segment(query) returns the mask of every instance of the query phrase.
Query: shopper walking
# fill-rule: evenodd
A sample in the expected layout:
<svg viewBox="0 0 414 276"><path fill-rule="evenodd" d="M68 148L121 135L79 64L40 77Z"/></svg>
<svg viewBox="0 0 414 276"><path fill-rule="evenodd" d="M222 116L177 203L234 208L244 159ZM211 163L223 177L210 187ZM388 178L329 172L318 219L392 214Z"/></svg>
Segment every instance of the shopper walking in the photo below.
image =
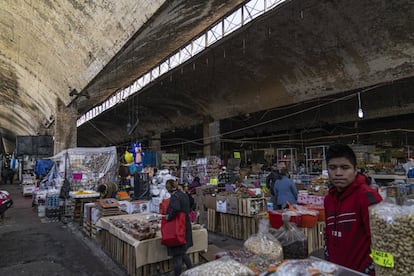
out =
<svg viewBox="0 0 414 276"><path fill-rule="evenodd" d="M168 206L166 217L167 220L172 220L176 216L178 212L184 212L186 215L186 244L178 246L172 247L167 247L167 251L168 255L173 257L174 265L174 272L175 276L179 276L182 271L182 267L183 261L188 269L192 267L191 261L189 257L186 253L187 249L193 245L192 233L192 229L189 215L190 211L190 204L188 195L181 191L180 190L176 181L172 179L166 181L166 187L167 191L171 194L169 208Z"/></svg>
<svg viewBox="0 0 414 276"><path fill-rule="evenodd" d="M357 171L355 154L351 148L344 144L334 144L329 147L326 154L326 160L329 178L332 185L329 190L328 194L325 198L324 203L326 217L325 240L325 258L332 262L369 275L375 275L374 269L374 265L370 256L371 237L368 207L374 204L379 203L382 199L378 192L367 185L365 181L365 177Z"/></svg>
<svg viewBox="0 0 414 276"><path fill-rule="evenodd" d="M289 178L288 177L288 172L287 168L281 168L279 174L281 178L276 180L274 186L274 194L277 205L275 209L282 209L287 208L288 204L292 204L292 205L296 204L298 196L298 192L296 187L293 181Z"/></svg>

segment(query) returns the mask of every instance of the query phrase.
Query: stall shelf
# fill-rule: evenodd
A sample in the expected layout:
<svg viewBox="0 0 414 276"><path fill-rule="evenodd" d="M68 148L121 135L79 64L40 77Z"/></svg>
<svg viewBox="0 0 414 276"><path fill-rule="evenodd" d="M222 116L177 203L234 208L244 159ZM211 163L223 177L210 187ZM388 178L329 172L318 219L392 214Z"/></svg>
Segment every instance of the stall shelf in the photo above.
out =
<svg viewBox="0 0 414 276"><path fill-rule="evenodd" d="M323 170L326 170L326 160L325 162L326 152L328 146L322 145L320 146L315 146L307 147L305 148L306 152L306 163L307 173L310 174L318 174L322 173Z"/></svg>
<svg viewBox="0 0 414 276"><path fill-rule="evenodd" d="M25 196L29 196L33 195L33 192L36 187L36 182L35 184L34 176L30 174L23 174L22 179L22 195Z"/></svg>
<svg viewBox="0 0 414 276"><path fill-rule="evenodd" d="M286 167L289 171L291 173L296 172L297 170L296 166L297 158L297 152L295 148L278 148L276 152L277 152L277 164L281 163L285 163Z"/></svg>
<svg viewBox="0 0 414 276"><path fill-rule="evenodd" d="M99 219L96 224L97 232L96 241L101 244L104 250L116 261L127 270L128 275L137 276L157 275L169 272L173 270L172 258L167 255L167 248L161 244L161 235L159 230L155 238L138 241L128 234L124 232L111 223L112 218L136 219L141 220L149 216L158 214L145 213L147 214L137 213L138 214L125 215L110 217L104 217ZM199 225L193 225L193 246L189 248L187 252L192 260L193 264L198 264L200 260L198 256L208 248L208 237L207 230Z"/></svg>

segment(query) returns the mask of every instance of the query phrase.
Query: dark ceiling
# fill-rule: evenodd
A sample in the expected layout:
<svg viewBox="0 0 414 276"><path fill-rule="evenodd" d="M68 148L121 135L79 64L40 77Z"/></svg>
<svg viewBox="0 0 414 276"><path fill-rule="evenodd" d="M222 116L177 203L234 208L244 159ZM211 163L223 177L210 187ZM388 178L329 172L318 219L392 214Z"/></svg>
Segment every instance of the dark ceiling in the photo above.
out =
<svg viewBox="0 0 414 276"><path fill-rule="evenodd" d="M183 146L201 148L203 133L202 122L220 121L221 131L220 142L227 145L256 147L323 144L335 141L391 145L412 144L412 115L414 108L413 84L414 24L412 18L414 7L411 1L356 1L288 1L200 54L182 66L158 79L132 98L78 128L78 146L122 145L137 140L144 142L161 133L164 150L180 150ZM130 55L135 46L133 42L115 60L129 63L120 57ZM358 100L358 91L365 114L363 119L357 118ZM138 126L132 134L128 134L127 124L135 124L139 118ZM91 84L89 90L100 84ZM109 78L104 74L100 78Z"/></svg>
<svg viewBox="0 0 414 276"><path fill-rule="evenodd" d="M412 0L342 0L338 1L286 0L266 14L254 20L175 69L152 82L132 97L77 128L77 146L122 146L134 141L141 141L148 147L151 139L161 136L162 150L202 152L203 140L203 122L220 122L220 144L223 149L318 145L338 140L350 143L362 143L390 145L412 145L412 116L414 109L413 87L414 79L414 5ZM223 17L242 7L247 18L253 10L244 8L241 4L274 3L278 1L206 0L102 1L13 1L0 5L0 107L0 133L3 139L13 142L17 135L55 135L55 131L65 127L54 122L58 103L69 109L74 107L80 116L132 83ZM357 118L358 92L365 115L362 119ZM128 125L138 126L128 133ZM69 94L75 88L78 95Z"/></svg>

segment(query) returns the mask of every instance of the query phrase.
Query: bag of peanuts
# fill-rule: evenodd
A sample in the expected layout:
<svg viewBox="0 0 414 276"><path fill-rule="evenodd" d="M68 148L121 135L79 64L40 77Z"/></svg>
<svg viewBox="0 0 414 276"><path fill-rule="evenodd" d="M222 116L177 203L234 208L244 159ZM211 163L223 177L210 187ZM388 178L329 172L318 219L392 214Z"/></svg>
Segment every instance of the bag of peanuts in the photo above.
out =
<svg viewBox="0 0 414 276"><path fill-rule="evenodd" d="M238 262L227 256L226 256L219 259L212 261L206 263L195 267L185 271L180 276L205 276L216 275L237 276L241 276L239 275L248 276L253 276L256 274L246 266Z"/></svg>
<svg viewBox="0 0 414 276"><path fill-rule="evenodd" d="M411 275L414 264L414 205L399 205L385 201L369 207L369 216L371 232L371 256L375 264L375 271L377 276Z"/></svg>
<svg viewBox="0 0 414 276"><path fill-rule="evenodd" d="M259 222L259 228L258 233L253 235L247 239L244 243L244 247L254 253L258 255L263 255L268 257L275 261L283 261L283 251L281 243L272 235L269 232L269 220L265 219L261 219Z"/></svg>

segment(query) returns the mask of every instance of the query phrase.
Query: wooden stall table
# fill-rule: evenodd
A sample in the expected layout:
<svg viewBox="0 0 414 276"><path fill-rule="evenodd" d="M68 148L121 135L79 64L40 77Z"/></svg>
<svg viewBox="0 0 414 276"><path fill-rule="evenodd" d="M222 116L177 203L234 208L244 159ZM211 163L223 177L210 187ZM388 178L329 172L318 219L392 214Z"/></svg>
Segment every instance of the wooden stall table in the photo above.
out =
<svg viewBox="0 0 414 276"><path fill-rule="evenodd" d="M216 196L215 206L211 206L215 208L215 209L208 208L208 213L207 230L214 232L219 232L226 236L237 239L246 240L252 235L257 233L260 219L264 217L267 213L267 199L263 197L240 197L239 195L222 193L222 194Z"/></svg>
<svg viewBox="0 0 414 276"><path fill-rule="evenodd" d="M130 235L126 233L111 223L111 219L116 218L122 218L129 220L135 219L144 220L148 216L160 215L151 213L139 213L135 214L107 217L103 217L98 220L96 224L97 230L97 240L102 246L112 257L115 260L126 269L129 275L157 275L168 272L173 270L173 265L172 258L167 255L167 248L161 244L161 233L158 231L155 238L139 241L135 239ZM199 254L206 251L208 247L208 235L207 230L198 225L193 225L193 246L188 249L187 253L192 260L193 264L199 263Z"/></svg>

